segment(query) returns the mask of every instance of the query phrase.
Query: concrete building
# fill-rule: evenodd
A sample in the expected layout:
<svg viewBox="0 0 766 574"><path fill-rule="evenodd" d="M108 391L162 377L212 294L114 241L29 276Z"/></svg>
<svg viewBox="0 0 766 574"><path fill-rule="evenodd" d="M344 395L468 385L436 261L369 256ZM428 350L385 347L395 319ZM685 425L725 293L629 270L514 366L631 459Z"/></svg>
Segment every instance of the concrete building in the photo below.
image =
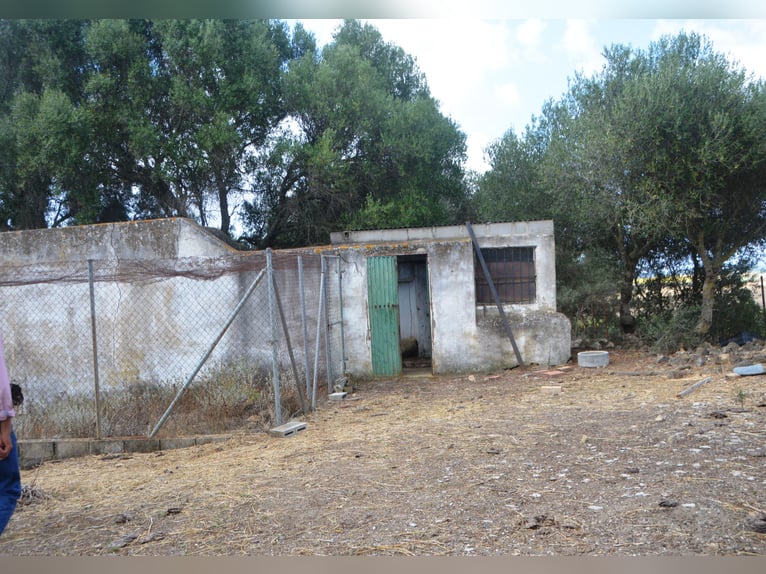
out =
<svg viewBox="0 0 766 574"><path fill-rule="evenodd" d="M516 342L523 364L563 365L571 356L571 327L568 319L556 311L555 250L552 220L527 222L473 225L473 229L503 306L502 315L497 307L477 259L468 226L455 226L332 233L330 250L343 260L343 300L346 370L349 374L362 377L398 375L409 366L427 367L434 374L490 371L518 365L512 342ZM510 324L511 338L504 326L503 313Z"/></svg>
<svg viewBox="0 0 766 574"><path fill-rule="evenodd" d="M183 378L215 336L264 262L264 252L238 252L195 223L184 219L159 220L1 233L0 329L7 333L6 357L26 384L51 391L92 379L93 356L87 260L96 261L95 303L102 385L108 389L129 381L158 381ZM478 265L467 226L439 227L333 233L330 245L302 251L311 270L309 311L315 311L318 298L319 254L335 256L328 267L327 288L332 296L332 308L342 304L343 339L330 358L349 374L360 378L397 375L410 366L420 366L435 374L490 371L518 365L502 319ZM523 362L550 365L565 363L570 357L570 322L556 311L556 294L553 223L549 221L473 225L500 296ZM268 359L268 305L266 289L259 290L217 350L222 360L245 352L263 362ZM278 282L289 328L298 342L303 328L298 311L302 307L293 253L275 252ZM219 260L240 269L217 275ZM311 340L308 352L313 360L315 342ZM315 320L306 329L313 335Z"/></svg>

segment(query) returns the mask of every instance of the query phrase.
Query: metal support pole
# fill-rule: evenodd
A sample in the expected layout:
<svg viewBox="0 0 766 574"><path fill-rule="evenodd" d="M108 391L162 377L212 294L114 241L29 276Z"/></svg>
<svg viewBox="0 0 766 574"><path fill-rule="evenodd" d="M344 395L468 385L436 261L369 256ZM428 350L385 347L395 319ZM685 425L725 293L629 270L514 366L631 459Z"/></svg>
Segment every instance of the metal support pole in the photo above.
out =
<svg viewBox="0 0 766 574"><path fill-rule="evenodd" d="M340 318L339 322L340 326L341 364L341 376L346 376L346 370L345 344L344 327L343 303L342 274L342 261L340 256L337 257L338 265L338 282L339 312Z"/></svg>
<svg viewBox="0 0 766 574"><path fill-rule="evenodd" d="M506 316L501 302L480 247L470 222L466 222L466 226L469 232L476 253L493 297L497 307L507 334L509 338L518 363L520 367L524 368L524 364L519 350L512 332L509 321Z"/></svg>
<svg viewBox="0 0 766 574"><path fill-rule="evenodd" d="M315 350L314 361L313 383L312 398L312 410L316 409L316 404L318 380L318 365L320 350L323 313L323 305L325 286L325 275L324 258L322 258L323 265L320 280L320 288L317 313Z"/></svg>
<svg viewBox="0 0 766 574"><path fill-rule="evenodd" d="M304 360L305 379L306 397L310 396L311 390L311 372L309 366L309 346L307 320L307 312L305 294L303 262L302 255L297 257L298 269L302 326L303 334Z"/></svg>
<svg viewBox="0 0 766 574"><path fill-rule="evenodd" d="M273 386L275 405L275 422L277 427L282 424L280 382L278 359L278 348L274 288L272 258L272 252L270 248L266 249L267 269L267 274L269 309L269 313L271 333L272 357L272 368Z"/></svg>
<svg viewBox="0 0 766 574"><path fill-rule="evenodd" d="M256 278L245 293L236 307L233 311L217 337L210 346L182 387L179 390L174 399L164 413L149 435L149 438L153 438L165 422L169 416L180 397L196 376L234 320L265 274L266 270L261 270Z"/></svg>
<svg viewBox="0 0 766 574"><path fill-rule="evenodd" d="M283 331L285 338L292 370L301 406L301 413L305 414L306 410L305 399L302 387L299 378L293 351L291 339L289 333L287 324L276 283L273 284L274 295ZM271 279L274 280L273 274Z"/></svg>
<svg viewBox="0 0 766 574"><path fill-rule="evenodd" d="M333 370L330 337L331 326L329 312L329 297L328 293L329 289L325 288L323 301L325 321L325 343L326 365L328 384L328 395L333 392L334 380L334 374ZM325 277L327 270L326 260L323 256L322 261L322 273Z"/></svg>
<svg viewBox="0 0 766 574"><path fill-rule="evenodd" d="M766 337L766 296L764 293L764 284L763 275L761 275L760 278L761 289L762 299L762 309L764 321L764 334Z"/></svg>
<svg viewBox="0 0 766 574"><path fill-rule="evenodd" d="M98 360L98 354L95 301L94 284L93 259L88 259L89 284L90 300L91 323L93 360L94 387L95 393L96 427L96 439L101 439L101 419L100 396L100 384Z"/></svg>

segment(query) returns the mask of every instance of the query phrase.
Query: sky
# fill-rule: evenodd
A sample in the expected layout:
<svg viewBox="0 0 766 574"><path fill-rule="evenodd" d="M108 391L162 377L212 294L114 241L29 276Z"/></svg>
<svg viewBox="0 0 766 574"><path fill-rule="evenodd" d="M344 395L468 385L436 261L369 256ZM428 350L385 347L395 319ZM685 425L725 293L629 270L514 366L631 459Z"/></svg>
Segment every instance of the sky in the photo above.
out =
<svg viewBox="0 0 766 574"><path fill-rule="evenodd" d="M568 82L578 71L589 76L599 71L605 62L602 54L605 47L620 44L643 50L664 35L674 35L682 30L703 34L712 42L714 49L756 77L766 78L766 19L687 20L631 19L565 19L484 20L476 18L366 20L380 31L385 41L395 44L415 58L420 69L425 74L432 95L439 101L442 114L452 119L467 136L468 169L483 172L487 167L484 150L511 129L520 135L533 116L539 115L546 100L557 100L567 90ZM301 20L305 28L313 32L320 46L331 41L333 32L342 20Z"/></svg>

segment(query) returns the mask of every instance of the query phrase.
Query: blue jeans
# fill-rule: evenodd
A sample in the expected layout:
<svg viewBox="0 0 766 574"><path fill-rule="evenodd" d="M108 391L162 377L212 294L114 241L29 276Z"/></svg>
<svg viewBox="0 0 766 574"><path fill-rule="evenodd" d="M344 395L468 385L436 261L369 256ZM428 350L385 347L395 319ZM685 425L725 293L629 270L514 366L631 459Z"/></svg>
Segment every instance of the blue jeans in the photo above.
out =
<svg viewBox="0 0 766 574"><path fill-rule="evenodd" d="M2 534L14 511L22 491L18 455L18 447L15 433L11 430L11 436L13 447L8 457L0 462L0 534Z"/></svg>

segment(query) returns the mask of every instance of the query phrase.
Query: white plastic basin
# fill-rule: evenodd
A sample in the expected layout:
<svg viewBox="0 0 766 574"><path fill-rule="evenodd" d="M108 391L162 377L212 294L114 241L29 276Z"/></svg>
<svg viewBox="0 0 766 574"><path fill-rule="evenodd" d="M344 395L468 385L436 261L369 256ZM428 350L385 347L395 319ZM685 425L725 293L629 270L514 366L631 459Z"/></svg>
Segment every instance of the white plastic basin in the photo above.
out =
<svg viewBox="0 0 766 574"><path fill-rule="evenodd" d="M609 363L609 355L608 351L585 351L581 352L578 352L578 365L581 367L591 368L598 367L606 367Z"/></svg>

